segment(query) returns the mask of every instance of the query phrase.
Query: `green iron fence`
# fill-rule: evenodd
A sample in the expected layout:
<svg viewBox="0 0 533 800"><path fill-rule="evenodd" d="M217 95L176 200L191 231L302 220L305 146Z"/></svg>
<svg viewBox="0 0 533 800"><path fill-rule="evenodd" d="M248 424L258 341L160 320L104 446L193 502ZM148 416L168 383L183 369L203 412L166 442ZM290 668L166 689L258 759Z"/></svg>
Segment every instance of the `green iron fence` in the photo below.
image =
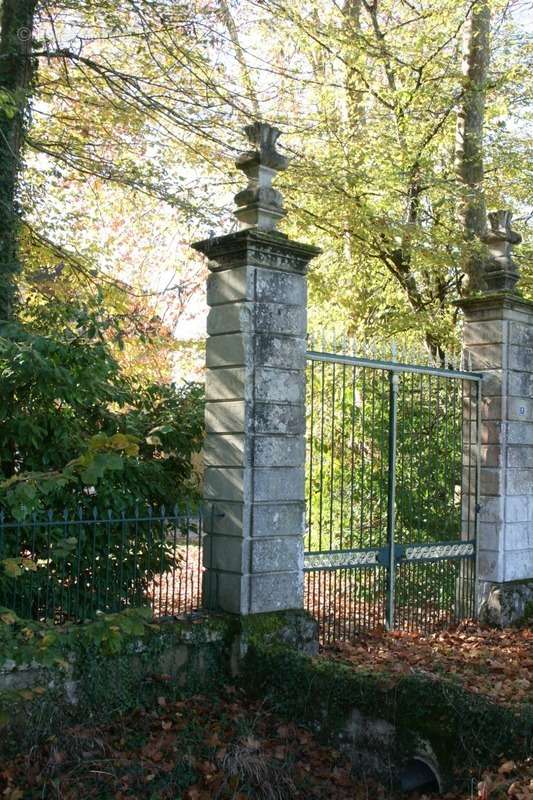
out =
<svg viewBox="0 0 533 800"><path fill-rule="evenodd" d="M476 542L479 476L479 374L458 370L311 351L308 357L307 396L307 513L305 566L306 606L320 621L324 641L348 638L360 629L382 627L429 631L475 614Z"/></svg>
<svg viewBox="0 0 533 800"><path fill-rule="evenodd" d="M51 513L37 514L22 520L7 519L0 513L0 606L8 607L24 618L59 622L92 620L98 612L110 613L132 606L152 606L155 618L189 612L199 607L201 599L203 525L201 515L188 509L154 510L148 508L120 514L79 511L74 514L66 512L58 518Z"/></svg>

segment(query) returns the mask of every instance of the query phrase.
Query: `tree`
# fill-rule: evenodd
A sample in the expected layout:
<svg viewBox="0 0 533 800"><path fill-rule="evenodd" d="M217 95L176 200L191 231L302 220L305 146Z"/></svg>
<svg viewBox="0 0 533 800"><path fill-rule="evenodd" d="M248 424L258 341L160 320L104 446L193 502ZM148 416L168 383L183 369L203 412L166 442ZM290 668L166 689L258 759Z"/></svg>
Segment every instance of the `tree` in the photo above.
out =
<svg viewBox="0 0 533 800"><path fill-rule="evenodd" d="M526 147L518 127L531 96L526 41L514 21L507 3L491 2L494 21L491 70L478 87L461 75L461 47L465 25L487 23L486 15L469 15L469 8L453 2L386 0L337 3L309 2L280 3L268 0L260 4L242 2L240 39L258 89L261 114L281 126L294 161L285 181L289 212L287 232L316 241L325 251L311 272L311 325L320 330L335 317L340 328L360 337L423 339L432 353L442 360L457 348L459 321L451 301L472 288L464 279L463 268L478 246L464 240L460 211L465 192L456 172L456 110L483 105L480 87L487 95L484 193L490 206L513 203L519 208L528 207L523 176L517 177ZM465 169L472 171L472 152L462 160ZM506 134L505 147L500 146L503 130ZM468 116L472 126L475 108Z"/></svg>
<svg viewBox="0 0 533 800"><path fill-rule="evenodd" d="M311 274L311 324L318 329L333 318L345 331L362 336L422 338L440 358L457 343L457 312L449 302L468 289L463 274L476 238L465 241L460 211L466 197L457 169L472 170L472 158L456 153L456 111L481 98L471 79L461 75L460 54L465 27L485 19L452 0L347 0L342 4L321 0L284 4L275 0L168 4L165 0L127 2L65 0L37 6L33 58L39 63L26 150L27 167L19 184L25 219L20 238L26 265L24 292L40 292L32 275L49 273L48 291L92 292L105 284L109 289L107 300L119 314L127 314L128 294L163 293L176 305L202 282L190 286L183 272L173 279L172 229L183 244L226 223L233 180L227 180L228 157L239 147L239 128L257 115L280 125L293 159L292 171L284 178L289 210L288 233L317 241L326 252ZM493 18L492 63L483 84L486 95L484 192L487 204L511 203L526 209L530 180L519 170L529 147L519 131L531 100L526 45L509 12L521 1L489 0ZM156 282L144 264L159 264L170 279ZM123 244L136 239L138 250Z"/></svg>
<svg viewBox="0 0 533 800"><path fill-rule="evenodd" d="M481 241L486 231L486 218L487 214L484 192L483 136L489 62L490 9L487 0L480 0L471 3L466 13L463 40L463 60L462 69L464 81L457 119L457 137L456 152L458 176L462 195L459 202L459 216L467 241L474 241L474 247L477 243L478 252L467 255L464 265L468 289L473 292L483 286L483 257L479 250Z"/></svg>
<svg viewBox="0 0 533 800"><path fill-rule="evenodd" d="M16 277L20 270L20 261L18 249L18 238L20 218L18 183L21 170L21 157L25 134L29 120L29 99L33 81L35 64L31 51L31 43L37 0L3 0L0 27L0 324L11 317L16 289Z"/></svg>

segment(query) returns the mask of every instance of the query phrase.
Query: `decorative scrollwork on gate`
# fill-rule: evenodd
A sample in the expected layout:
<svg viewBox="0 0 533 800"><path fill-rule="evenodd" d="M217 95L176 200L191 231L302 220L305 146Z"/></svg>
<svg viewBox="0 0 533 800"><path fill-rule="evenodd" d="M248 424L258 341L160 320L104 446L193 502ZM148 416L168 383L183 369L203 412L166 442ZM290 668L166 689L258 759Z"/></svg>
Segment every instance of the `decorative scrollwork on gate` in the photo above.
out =
<svg viewBox="0 0 533 800"><path fill-rule="evenodd" d="M429 560L443 558L464 557L473 556L475 552L474 542L463 542L465 543L446 544L424 545L408 546L405 550L405 560L412 561Z"/></svg>
<svg viewBox="0 0 533 800"><path fill-rule="evenodd" d="M341 551L306 553L304 563L305 569L334 568L348 568L362 566L380 566L378 558L380 554L380 549L375 550Z"/></svg>

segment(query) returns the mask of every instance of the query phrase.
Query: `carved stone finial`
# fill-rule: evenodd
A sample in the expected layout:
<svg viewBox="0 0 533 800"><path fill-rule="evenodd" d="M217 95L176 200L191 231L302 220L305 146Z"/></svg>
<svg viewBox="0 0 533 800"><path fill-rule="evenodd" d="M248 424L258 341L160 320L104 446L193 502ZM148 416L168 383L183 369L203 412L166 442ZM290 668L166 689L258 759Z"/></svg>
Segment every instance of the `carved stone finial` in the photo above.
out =
<svg viewBox="0 0 533 800"><path fill-rule="evenodd" d="M522 241L522 236L511 229L512 212L505 210L498 210L488 214L489 228L483 239L488 248L489 254L489 259L485 267L485 280L488 291L513 291L520 276L517 268L512 259L512 247Z"/></svg>
<svg viewBox="0 0 533 800"><path fill-rule="evenodd" d="M270 124L257 122L244 128L248 139L253 148L237 158L236 165L247 175L249 182L247 188L235 195L237 207L235 214L244 229L254 227L269 231L275 230L278 222L285 214L281 193L272 187L272 182L278 171L285 170L288 165L288 159L276 151L276 144L281 132Z"/></svg>

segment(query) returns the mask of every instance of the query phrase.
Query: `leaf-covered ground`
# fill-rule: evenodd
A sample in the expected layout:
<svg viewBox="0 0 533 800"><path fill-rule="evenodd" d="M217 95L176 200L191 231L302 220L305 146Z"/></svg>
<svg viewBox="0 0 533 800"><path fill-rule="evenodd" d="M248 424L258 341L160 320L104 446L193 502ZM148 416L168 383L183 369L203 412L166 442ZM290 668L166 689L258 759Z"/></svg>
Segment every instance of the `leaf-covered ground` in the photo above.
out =
<svg viewBox="0 0 533 800"><path fill-rule="evenodd" d="M4 800L43 798L118 800L134 798L153 800L205 800L212 798L242 800L253 798L260 800L298 800L318 798L359 799L386 797L385 789L374 784L357 782L350 776L350 765L345 755L320 745L308 731L275 718L262 704L250 702L234 687L225 687L218 697L199 695L176 702L160 697L154 708L135 711L106 726L79 725L50 740L44 745L0 767L0 797Z"/></svg>
<svg viewBox="0 0 533 800"><path fill-rule="evenodd" d="M79 724L49 739L46 743L0 766L0 796L1 800L73 799L124 800L305 800L386 800L393 797L389 788L351 776L348 758L334 749L321 745L308 730L288 723L271 713L265 704L249 701L239 689L226 685L217 696L198 695L184 699L168 699L163 692L152 708L133 711L106 725ZM360 636L351 644L342 644L324 651L320 658L333 658L396 675L415 670L457 679L473 691L481 692L504 704L527 702L532 700L533 632L525 630L490 631L466 624L457 630L428 636L380 632ZM473 776L469 787L445 795L446 800L533 800L533 760L518 765L505 758L505 754L495 754L495 762L485 773ZM414 794L408 800L430 797Z"/></svg>
<svg viewBox="0 0 533 800"><path fill-rule="evenodd" d="M322 657L338 659L362 667L389 673L393 676L416 672L420 672L458 681L472 692L483 694L494 701L507 705L533 702L533 630L528 628L516 629L484 629L473 623L464 623L454 630L444 631L426 636L416 633L399 632L389 633L383 630L361 634L352 641L339 643L324 650Z"/></svg>
<svg viewBox="0 0 533 800"><path fill-rule="evenodd" d="M40 747L0 766L0 797L4 800L35 800L42 798L117 800L281 800L386 800L395 796L385 786L351 777L348 759L336 750L320 745L309 731L278 719L262 704L250 702L234 687L225 687L219 697L200 695L175 702L161 696L154 708L137 710L109 724L99 726L79 725L66 730ZM533 760L521 765L505 760L500 765L473 779L469 791L445 794L446 800L494 800L506 798L533 800ZM402 795L405 800L429 800L429 795Z"/></svg>

